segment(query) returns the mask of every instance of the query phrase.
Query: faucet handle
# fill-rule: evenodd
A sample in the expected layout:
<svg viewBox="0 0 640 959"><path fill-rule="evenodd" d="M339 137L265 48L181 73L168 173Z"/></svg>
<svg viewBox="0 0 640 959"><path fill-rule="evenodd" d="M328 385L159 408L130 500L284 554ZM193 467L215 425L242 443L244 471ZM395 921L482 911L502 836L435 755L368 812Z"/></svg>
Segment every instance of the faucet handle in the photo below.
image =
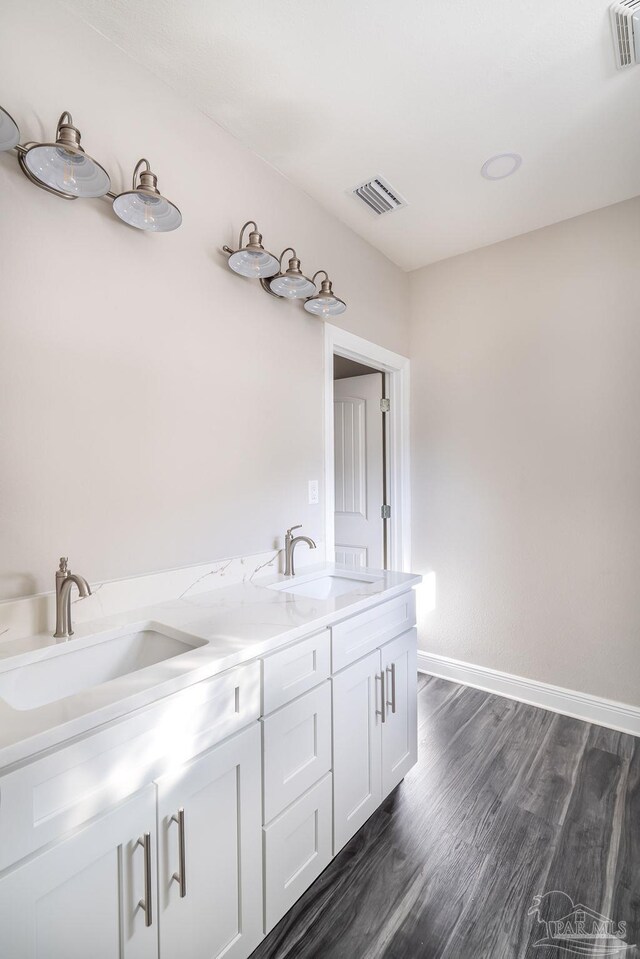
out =
<svg viewBox="0 0 640 959"><path fill-rule="evenodd" d="M293 526L287 530L287 534L291 534L293 530L300 528L302 528L302 525L304 524L300 524Z"/></svg>
<svg viewBox="0 0 640 959"><path fill-rule="evenodd" d="M60 557L59 564L59 572L66 573L68 572L68 557Z"/></svg>

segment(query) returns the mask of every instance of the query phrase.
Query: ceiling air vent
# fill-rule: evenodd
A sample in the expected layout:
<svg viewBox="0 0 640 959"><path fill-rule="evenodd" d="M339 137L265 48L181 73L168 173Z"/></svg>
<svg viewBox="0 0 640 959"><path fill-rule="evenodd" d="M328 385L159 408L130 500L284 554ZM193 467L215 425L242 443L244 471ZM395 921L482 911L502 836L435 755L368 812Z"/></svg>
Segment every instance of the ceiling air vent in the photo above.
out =
<svg viewBox="0 0 640 959"><path fill-rule="evenodd" d="M617 0L610 8L617 69L625 69L640 62L640 0Z"/></svg>
<svg viewBox="0 0 640 959"><path fill-rule="evenodd" d="M371 213L378 215L388 214L407 205L406 201L383 177L376 177L361 184L352 190L352 194L366 205ZM636 1L640 4L640 0Z"/></svg>

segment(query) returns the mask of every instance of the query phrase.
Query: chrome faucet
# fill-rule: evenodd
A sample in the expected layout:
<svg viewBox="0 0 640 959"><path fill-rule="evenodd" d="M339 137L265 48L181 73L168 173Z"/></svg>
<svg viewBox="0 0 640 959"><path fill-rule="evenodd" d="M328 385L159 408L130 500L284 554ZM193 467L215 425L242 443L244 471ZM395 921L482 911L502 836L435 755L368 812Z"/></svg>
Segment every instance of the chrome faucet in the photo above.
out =
<svg viewBox="0 0 640 959"><path fill-rule="evenodd" d="M80 596L85 597L91 595L91 589L85 578L77 574L72 574L68 567L68 557L61 557L58 569L55 576L56 594L56 630L53 636L59 639L67 639L73 635L71 616L71 601L70 596L73 585L77 586Z"/></svg>
<svg viewBox="0 0 640 959"><path fill-rule="evenodd" d="M287 530L285 538L285 576L295 576L294 563L294 551L297 544L304 541L311 549L316 549L316 543L310 538L306 536L300 535L295 538L292 534L293 530L301 528L300 524Z"/></svg>

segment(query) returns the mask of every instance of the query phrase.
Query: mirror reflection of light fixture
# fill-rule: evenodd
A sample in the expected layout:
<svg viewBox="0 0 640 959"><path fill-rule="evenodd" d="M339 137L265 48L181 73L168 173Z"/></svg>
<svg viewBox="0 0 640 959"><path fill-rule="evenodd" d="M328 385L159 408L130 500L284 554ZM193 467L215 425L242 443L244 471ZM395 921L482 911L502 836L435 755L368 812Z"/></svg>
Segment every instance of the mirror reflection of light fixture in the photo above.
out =
<svg viewBox="0 0 640 959"><path fill-rule="evenodd" d="M300 261L297 257L296 251L292 248L287 248L281 253L279 271L267 284L270 292L282 298L299 299L306 298L316 292L315 284L301 272ZM282 259L287 252L294 254L289 260L287 270L282 274Z"/></svg>
<svg viewBox="0 0 640 959"><path fill-rule="evenodd" d="M157 187L157 177L151 170L148 160L144 159L139 160L134 170L132 185L132 189L115 197L113 204L114 211L119 218L129 225L146 231L165 232L177 229L181 225L182 217L178 208L172 203L161 195Z"/></svg>
<svg viewBox="0 0 640 959"><path fill-rule="evenodd" d="M28 144L19 154L20 166L27 177L38 186L56 195L68 198L87 198L104 196L110 190L110 177L103 167L85 153L80 143L81 137L79 130L75 127L70 113L64 112L59 119L56 130L56 143L44 143Z"/></svg>
<svg viewBox="0 0 640 959"><path fill-rule="evenodd" d="M13 149L19 142L20 136L18 126L8 112L0 107L0 152Z"/></svg>
<svg viewBox="0 0 640 959"><path fill-rule="evenodd" d="M332 290L332 284L326 271L320 270L314 274L312 280L314 284L317 276L323 273L325 278L321 282L321 288L319 293L314 289L314 295L307 298L303 304L306 311L312 314L320 316L336 316L346 312L346 306L345 302L336 296Z"/></svg>
<svg viewBox="0 0 640 959"><path fill-rule="evenodd" d="M262 244L262 236L258 230L257 224L253 221L248 221L242 228L240 232L237 251L233 251L227 246L223 247L224 251L230 254L228 262L230 269L242 276L259 279L272 277L280 270L279 260L272 254L265 250ZM250 226L254 228L249 235L249 243L243 248L243 238L245 230Z"/></svg>

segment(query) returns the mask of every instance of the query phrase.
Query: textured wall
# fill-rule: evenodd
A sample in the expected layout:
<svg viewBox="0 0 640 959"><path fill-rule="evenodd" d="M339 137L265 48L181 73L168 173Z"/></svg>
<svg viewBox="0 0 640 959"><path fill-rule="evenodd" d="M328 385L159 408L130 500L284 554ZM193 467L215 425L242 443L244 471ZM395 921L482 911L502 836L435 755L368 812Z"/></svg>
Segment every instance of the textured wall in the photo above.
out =
<svg viewBox="0 0 640 959"><path fill-rule="evenodd" d="M51 139L58 116L67 108L82 132L85 149L109 169L116 188L128 189L134 164L141 155L149 157L162 189L182 210L185 225L174 234L153 237L127 227L114 217L107 201L63 201L34 188L19 172L14 155L0 155L0 383L0 530L0 599L51 588L58 555L68 552L73 566L94 581L205 561L215 557L268 550L288 525L298 521L322 541L323 505L307 506L307 480L323 477L323 325L296 305L273 301L256 286L230 273L220 247L235 244L239 227L250 217L256 218L272 251L296 244L305 270L329 269L337 292L349 302L343 326L402 353L408 346L408 282L404 274L221 129L57 3L5 0L0 11L0 86L3 104L17 119L25 139Z"/></svg>
<svg viewBox="0 0 640 959"><path fill-rule="evenodd" d="M435 265L411 275L412 315L413 569L436 572L436 608L420 617L420 645L429 652L640 705L640 362L640 198Z"/></svg>

